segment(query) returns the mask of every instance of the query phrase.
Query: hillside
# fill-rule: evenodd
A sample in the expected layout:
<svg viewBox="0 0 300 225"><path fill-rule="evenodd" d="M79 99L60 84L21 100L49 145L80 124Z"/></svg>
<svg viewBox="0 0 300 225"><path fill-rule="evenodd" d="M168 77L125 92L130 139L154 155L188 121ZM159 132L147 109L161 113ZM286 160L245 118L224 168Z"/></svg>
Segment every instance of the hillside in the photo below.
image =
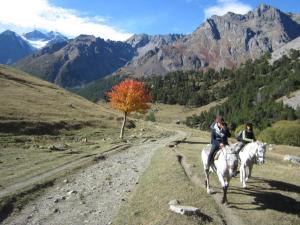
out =
<svg viewBox="0 0 300 225"><path fill-rule="evenodd" d="M140 159L154 150L149 143L151 139L160 139L159 145L165 145L171 132L160 131L155 127L140 121L130 121L130 131L126 124L124 140L119 139L120 127L122 117L115 111L90 102L83 98L67 91L57 86L5 65L0 65L0 185L0 224L14 211L16 212L33 199L38 196L56 181L68 174L76 172L79 168L85 168L105 159L107 154L114 154L130 147L139 154ZM144 145L139 147L147 153L142 155L135 145ZM147 145L149 152L142 147ZM127 159L127 151L123 157ZM150 143L155 146L154 142ZM137 176L134 170L133 173Z"/></svg>
<svg viewBox="0 0 300 225"><path fill-rule="evenodd" d="M300 66L300 51L295 50L289 57L285 55L280 59L269 65L269 60L266 56L253 62L249 61L238 69L231 71L228 75L232 80L227 87L228 91L228 100L221 105L211 108L208 112L204 112L198 115L188 117L186 122L188 126L200 128L206 130L214 119L216 114L220 114L226 116L226 121L233 127L245 124L247 121L251 121L257 129L257 132L267 129L280 120L289 120L294 121L300 118L300 113L299 109L289 106L294 106L297 101L297 97L293 100L294 104L288 104L283 97L283 103L279 100L281 97L288 96L292 97L294 92L300 90L299 64ZM298 128L294 129L289 123L285 123L286 129L284 133L275 133L270 130L268 135L272 136L277 139L276 143L284 143L283 137L292 137L293 133L299 132ZM299 138L296 137L290 144L300 146Z"/></svg>
<svg viewBox="0 0 300 225"><path fill-rule="evenodd" d="M0 107L0 132L16 134L55 134L63 129L78 129L82 127L95 125L106 126L112 129L119 129L114 116L97 105L88 101L53 84L43 81L18 70L0 64L0 104L5 107Z"/></svg>
<svg viewBox="0 0 300 225"><path fill-rule="evenodd" d="M270 63L272 63L279 59L284 55L288 55L290 54L290 50L292 49L296 50L300 50L300 37L297 38L291 41L279 48L273 52L272 52L271 56Z"/></svg>

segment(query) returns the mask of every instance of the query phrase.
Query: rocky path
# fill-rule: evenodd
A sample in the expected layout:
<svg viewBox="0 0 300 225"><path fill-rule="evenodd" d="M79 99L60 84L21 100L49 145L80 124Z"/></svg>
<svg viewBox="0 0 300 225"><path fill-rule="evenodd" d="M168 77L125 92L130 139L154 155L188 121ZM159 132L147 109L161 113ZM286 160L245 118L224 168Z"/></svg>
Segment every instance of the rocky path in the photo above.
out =
<svg viewBox="0 0 300 225"><path fill-rule="evenodd" d="M142 174L149 164L152 156L155 151L161 148L166 144L184 137L184 132L179 132L172 136L159 139L155 141L149 141L135 146L107 157L98 163L66 178L63 182L59 183L48 189L44 195L26 205L19 213L13 214L4 221L3 224L35 224L45 224L49 225L56 224L72 225L81 224L91 224L104 225L109 224L117 213L121 204L128 199L138 181L139 176Z"/></svg>

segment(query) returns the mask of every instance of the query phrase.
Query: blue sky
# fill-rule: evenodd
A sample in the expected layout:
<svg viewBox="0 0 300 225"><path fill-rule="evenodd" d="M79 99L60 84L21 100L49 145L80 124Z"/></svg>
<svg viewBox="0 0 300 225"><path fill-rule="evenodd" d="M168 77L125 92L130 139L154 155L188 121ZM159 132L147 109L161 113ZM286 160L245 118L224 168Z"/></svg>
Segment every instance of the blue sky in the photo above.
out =
<svg viewBox="0 0 300 225"><path fill-rule="evenodd" d="M249 1L237 0L25 0L0 0L0 31L7 29L11 29L20 33L36 29L47 31L54 30L62 33L70 37L74 37L82 33L87 34L92 34L106 39L119 40L124 40L136 33L158 34L175 33L181 33L185 34L190 33L203 23L205 19L213 14L223 15L228 11L243 14L258 6L263 1L253 0ZM271 5L285 12L293 12L300 13L300 0L293 0L275 1L265 0L264 3Z"/></svg>

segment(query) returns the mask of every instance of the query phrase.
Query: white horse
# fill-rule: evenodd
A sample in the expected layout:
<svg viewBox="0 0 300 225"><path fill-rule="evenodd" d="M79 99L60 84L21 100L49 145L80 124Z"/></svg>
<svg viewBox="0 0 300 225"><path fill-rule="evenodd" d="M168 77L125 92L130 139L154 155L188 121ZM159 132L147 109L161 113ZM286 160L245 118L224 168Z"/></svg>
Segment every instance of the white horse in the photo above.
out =
<svg viewBox="0 0 300 225"><path fill-rule="evenodd" d="M221 151L217 159L214 160L214 164L211 167L213 171L217 173L220 182L223 189L223 193L222 204L227 203L227 191L231 177L234 175L236 170L238 166L238 163L237 150L240 149L241 143L237 143L235 144L230 146L226 146L222 149L219 151ZM211 195L211 191L209 181L209 176L208 155L211 148L210 144L203 148L202 153L202 160L204 168L205 174L205 185L207 189L207 193Z"/></svg>
<svg viewBox="0 0 300 225"><path fill-rule="evenodd" d="M243 189L244 188L248 187L246 185L247 180L251 177L251 174L254 163L263 164L266 150L266 143L262 143L258 141L247 144L239 153L239 158L241 163L240 170L240 182L242 182Z"/></svg>

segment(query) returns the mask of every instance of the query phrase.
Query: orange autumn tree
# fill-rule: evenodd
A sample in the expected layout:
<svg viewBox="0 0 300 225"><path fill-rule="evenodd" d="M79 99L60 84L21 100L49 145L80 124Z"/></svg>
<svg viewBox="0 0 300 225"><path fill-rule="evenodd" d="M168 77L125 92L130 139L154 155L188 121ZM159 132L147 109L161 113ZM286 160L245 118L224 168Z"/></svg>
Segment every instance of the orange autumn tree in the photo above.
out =
<svg viewBox="0 0 300 225"><path fill-rule="evenodd" d="M139 112L143 113L150 107L147 103L151 101L152 97L149 95L147 90L143 82L132 80L125 80L117 85L113 86L111 91L107 93L108 98L109 96L110 103L112 107L123 112L124 113L124 117L121 129L120 136L121 140L123 138L124 128L126 123L127 117L130 112Z"/></svg>

